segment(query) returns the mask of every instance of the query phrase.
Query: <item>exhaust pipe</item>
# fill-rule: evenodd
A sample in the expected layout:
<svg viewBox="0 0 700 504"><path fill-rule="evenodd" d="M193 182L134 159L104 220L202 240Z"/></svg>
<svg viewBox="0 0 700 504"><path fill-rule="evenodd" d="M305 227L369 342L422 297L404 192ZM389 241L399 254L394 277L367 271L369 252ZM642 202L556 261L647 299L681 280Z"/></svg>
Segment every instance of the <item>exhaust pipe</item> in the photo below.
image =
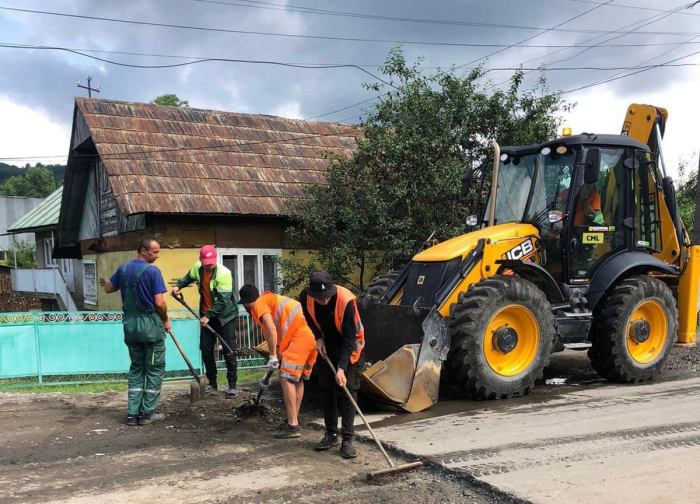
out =
<svg viewBox="0 0 700 504"><path fill-rule="evenodd" d="M488 226L491 227L495 225L495 216L497 191L500 156L500 147L498 143L494 141L492 144L494 151L494 156L491 191L490 198L491 205L490 206L489 219Z"/></svg>

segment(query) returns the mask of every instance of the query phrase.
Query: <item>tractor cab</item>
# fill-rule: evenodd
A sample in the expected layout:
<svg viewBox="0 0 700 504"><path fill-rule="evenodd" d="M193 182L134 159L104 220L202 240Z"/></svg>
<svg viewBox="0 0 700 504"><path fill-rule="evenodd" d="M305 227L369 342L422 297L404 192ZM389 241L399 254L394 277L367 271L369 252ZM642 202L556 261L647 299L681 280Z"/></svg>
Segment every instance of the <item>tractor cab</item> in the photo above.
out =
<svg viewBox="0 0 700 504"><path fill-rule="evenodd" d="M621 252L636 250L663 258L669 263L678 258L679 245L674 236L662 237L661 208L658 199L661 183L657 176L656 157L646 145L628 137L616 135L584 135L561 138L541 145L521 147L504 147L500 153L493 225L511 222L529 224L538 229L541 249L533 259L551 275L567 299L571 289L589 285L606 260ZM489 198L480 226L487 226L493 198Z"/></svg>

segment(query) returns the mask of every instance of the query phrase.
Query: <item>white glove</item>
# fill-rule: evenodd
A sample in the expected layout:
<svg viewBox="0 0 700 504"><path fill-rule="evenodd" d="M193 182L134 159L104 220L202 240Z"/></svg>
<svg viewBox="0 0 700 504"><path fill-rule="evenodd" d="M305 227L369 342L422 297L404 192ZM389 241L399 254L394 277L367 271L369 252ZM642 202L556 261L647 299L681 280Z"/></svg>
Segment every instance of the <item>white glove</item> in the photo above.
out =
<svg viewBox="0 0 700 504"><path fill-rule="evenodd" d="M260 381L259 385L261 389L265 390L269 389L270 385L270 383L265 383L264 378Z"/></svg>
<svg viewBox="0 0 700 504"><path fill-rule="evenodd" d="M277 357L271 357L268 361L267 366L268 370L274 370L278 368L279 368L279 361Z"/></svg>

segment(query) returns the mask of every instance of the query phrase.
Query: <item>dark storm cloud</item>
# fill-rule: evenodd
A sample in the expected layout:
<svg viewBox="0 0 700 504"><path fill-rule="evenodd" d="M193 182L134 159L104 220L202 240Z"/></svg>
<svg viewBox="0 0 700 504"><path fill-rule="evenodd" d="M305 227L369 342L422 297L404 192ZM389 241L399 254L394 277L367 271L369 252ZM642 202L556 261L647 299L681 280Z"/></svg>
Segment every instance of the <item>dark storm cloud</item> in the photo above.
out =
<svg viewBox="0 0 700 504"><path fill-rule="evenodd" d="M308 70L239 64L209 63L179 69L145 70L121 68L71 55L50 52L0 49L0 93L19 104L46 109L52 121L68 126L72 120L73 95L85 93L75 88L75 81L93 75L93 84L103 86L99 97L133 101L148 101L162 93L175 93L196 107L271 114L285 107L298 106L302 117L312 117L373 96L360 85L372 78L354 69ZM391 44L339 42L228 34L129 25L0 11L1 42L55 45L103 50L316 63L382 64ZM397 22L316 15L178 0L125 1L109 0L80 0L76 1L36 0L22 3L23 8L148 21L232 29L369 38L511 44L535 35L537 31ZM595 7L592 3L560 0L431 1L360 0L355 2L294 0L293 5L395 16L470 21L550 27ZM560 66L629 66L639 64L674 47L593 49ZM561 28L613 30L660 13L604 6ZM406 45L403 49L410 60L424 55L426 66L462 64L484 56L497 49ZM686 69L661 69L616 82L614 91L624 97L646 89L662 90L668 83L686 78ZM619 72L559 72L548 74L552 89L569 89L615 75ZM641 29L645 31L675 31L700 32L700 17L675 15ZM514 48L492 57L486 66L511 66L555 50ZM596 34L550 32L533 39L529 44L576 44ZM614 41L618 43L684 42L691 37L645 36L632 34ZM113 55L98 55L109 59L140 64L164 64L175 60ZM652 62L659 63L700 49L698 45L680 48ZM570 50L526 64L532 66L577 54L578 50ZM669 10L682 4L659 1L643 5ZM359 107L323 119L338 120L360 113ZM509 77L506 71L491 76L496 83ZM534 83L537 73L530 75L526 83Z"/></svg>

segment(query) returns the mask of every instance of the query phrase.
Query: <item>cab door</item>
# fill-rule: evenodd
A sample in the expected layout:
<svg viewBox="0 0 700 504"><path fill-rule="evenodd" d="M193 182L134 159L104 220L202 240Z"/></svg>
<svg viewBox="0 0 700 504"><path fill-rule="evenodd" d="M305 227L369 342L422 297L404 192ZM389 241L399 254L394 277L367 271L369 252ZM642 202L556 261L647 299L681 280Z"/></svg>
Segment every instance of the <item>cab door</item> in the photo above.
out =
<svg viewBox="0 0 700 504"><path fill-rule="evenodd" d="M620 250L627 248L628 236L625 226L625 213L630 178L624 162L632 154L627 148L600 148L600 167L596 174L587 169L585 161L577 172L577 184L569 211L569 235L567 251L569 273L568 284L584 284L589 282L595 270L606 258Z"/></svg>

